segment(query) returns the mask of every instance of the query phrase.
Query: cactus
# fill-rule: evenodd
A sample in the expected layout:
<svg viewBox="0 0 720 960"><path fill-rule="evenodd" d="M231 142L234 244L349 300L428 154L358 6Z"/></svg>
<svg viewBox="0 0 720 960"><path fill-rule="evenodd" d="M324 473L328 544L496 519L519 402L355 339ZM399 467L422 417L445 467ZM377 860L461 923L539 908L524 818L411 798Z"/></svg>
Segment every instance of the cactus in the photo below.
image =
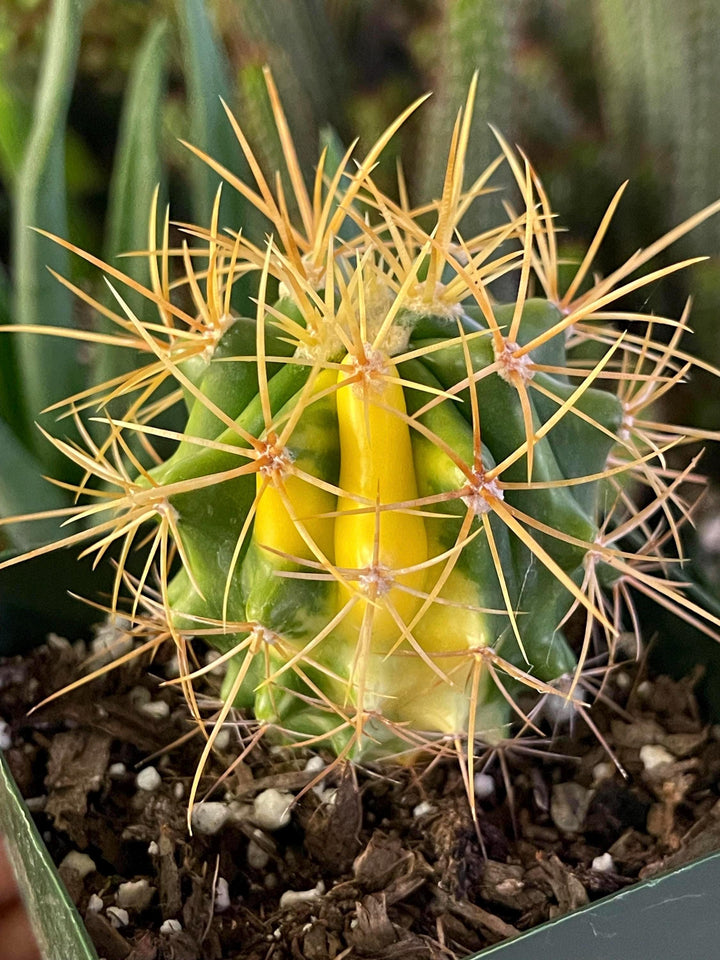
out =
<svg viewBox="0 0 720 960"><path fill-rule="evenodd" d="M603 640L612 651L619 631L636 628L630 587L651 594L711 632L720 622L697 606L672 579L672 549L682 550L678 531L688 514L681 485L698 481L694 462L680 469L668 451L703 437L700 431L659 423L648 409L681 380L694 361L679 345L688 322L623 312L622 297L696 261L688 260L639 277L636 272L665 246L720 208L715 203L604 278L589 279L593 258L621 195L619 191L568 288L561 291L555 220L541 183L528 161L497 135L502 155L522 194L523 210L467 239L457 226L498 165L463 191L475 82L453 130L442 194L428 212L383 195L372 173L389 139L421 101L408 108L354 168L323 150L311 190L307 190L272 78L268 89L294 195L290 203L277 179L266 180L236 119L228 115L256 183L250 187L205 155L208 163L274 225L265 247L255 245L238 230L221 230L219 190L209 228L189 227L181 248L173 250L153 208L149 233L150 289L56 237L60 244L104 268L118 305L109 342L146 354L145 365L72 401L86 449L56 437L51 442L86 471L76 491L85 501L66 511L69 520L93 521L61 542L82 543L99 558L114 544L120 551L112 611L123 610L145 651L168 639L177 646L184 692L197 719L201 716L193 694L192 639L200 635L217 649L225 669L219 725L234 707L251 709L264 730L294 744L324 744L342 758L371 760L436 748L465 754L471 776L475 738L495 743L510 732L513 717L535 725L516 697L521 688L572 700L591 647ZM139 320L117 288L118 281L157 305L159 322ZM244 317L232 307L233 282L250 274L257 278L257 294ZM137 578L124 571L131 549L150 526L148 559ZM153 424L155 417L176 401L188 410L182 433ZM103 442L93 438L76 410L97 405L108 430ZM493 282L514 275L518 292L512 303L493 302ZM563 634L572 614L581 622L574 647ZM110 400L126 404L122 418L104 411ZM169 282L172 256L184 270L180 281ZM155 442L170 440L175 452L163 460ZM671 330L669 341L654 337L659 324ZM153 565L159 573L159 589L150 586ZM148 461L135 452L140 437Z"/></svg>

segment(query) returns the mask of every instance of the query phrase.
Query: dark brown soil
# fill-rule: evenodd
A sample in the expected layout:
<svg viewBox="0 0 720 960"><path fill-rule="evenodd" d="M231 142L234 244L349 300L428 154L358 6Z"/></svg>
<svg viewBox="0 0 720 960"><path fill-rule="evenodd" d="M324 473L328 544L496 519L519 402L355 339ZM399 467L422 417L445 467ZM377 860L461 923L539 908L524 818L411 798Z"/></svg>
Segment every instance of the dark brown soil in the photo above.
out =
<svg viewBox="0 0 720 960"><path fill-rule="evenodd" d="M101 956L109 960L416 960L462 957L647 876L720 847L720 729L705 726L699 716L691 681L641 680L633 667L616 669L603 688L615 703L596 701L591 717L627 775L623 776L581 718L542 748L531 742L508 745L490 762L478 787L491 793L478 802L478 831L471 816L461 771L452 760L436 762L428 769L407 767L383 772L354 768L333 769L319 787L302 792L317 775L317 759L305 770L310 754L260 744L217 785L250 734L242 719L228 728L229 740L207 765L200 793L226 821L216 834L186 831L187 794L202 746L177 688L159 687L169 665L134 662L28 716L27 711L47 692L77 678L84 645L53 639L26 659L0 661L0 717L9 724L14 745L5 754ZM296 797L287 826L261 829L255 798L270 787ZM153 790L138 789L137 772L152 764L162 779ZM83 878L67 856L72 850L88 854L94 867ZM146 881L118 892L122 882ZM212 715L210 698L201 705Z"/></svg>

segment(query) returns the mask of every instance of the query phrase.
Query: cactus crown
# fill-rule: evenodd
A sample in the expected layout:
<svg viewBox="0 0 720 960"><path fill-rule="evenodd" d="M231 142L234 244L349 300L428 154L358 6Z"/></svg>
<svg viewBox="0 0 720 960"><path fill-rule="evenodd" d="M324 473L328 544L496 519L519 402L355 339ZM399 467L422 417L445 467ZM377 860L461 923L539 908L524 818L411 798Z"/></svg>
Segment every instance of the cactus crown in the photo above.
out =
<svg viewBox="0 0 720 960"><path fill-rule="evenodd" d="M623 189L615 195L587 254L567 287L561 289L556 222L540 180L524 155L511 149L498 133L501 155L468 189L463 185L474 85L454 127L441 199L420 209L411 207L400 176L398 202L379 190L372 173L387 141L420 101L407 109L357 165L323 152L308 190L271 77L266 78L288 169L268 182L236 120L227 112L256 181L249 187L193 146L195 152L256 206L272 225L264 247L219 223L219 193L208 228L185 225L181 248L171 248L167 215L159 229L155 208L149 217L148 289L59 238L55 239L105 271L118 306L114 312L78 289L77 294L116 323L115 334L64 334L131 349L145 360L127 375L67 401L85 446L49 436L51 442L86 471L68 520L89 525L63 539L101 557L113 544L121 546L111 610L122 610L147 650L168 639L177 646L183 689L198 721L191 638L201 636L218 649L227 668L219 725L234 707L251 707L263 729L275 730L292 743L329 745L339 757L377 758L425 748L451 749L466 758L471 783L475 738L493 742L506 734L514 713L526 728L537 721L516 702L519 687L572 699L588 655L601 640L612 653L618 632L635 627L630 586L656 596L710 632L720 625L666 578L672 552L682 557L678 530L688 514L681 487L698 481L694 463L679 470L669 451L703 436L698 431L655 422L649 409L685 376L695 360L679 346L688 322L621 311L622 297L695 261L684 261L637 278L637 271L678 236L718 209L716 203L605 277L590 280L592 262ZM466 210L486 192L500 163L511 166L524 206L478 236L462 237L459 227ZM116 280L145 295L159 310L155 323L140 322L115 286ZM147 564L137 580L124 572L125 560L148 524L153 524ZM250 272L259 278L253 309L233 302L233 282ZM186 426L178 432L157 423L174 404L186 405ZM512 275L517 291L512 303L498 304L491 291ZM562 633L572 613L584 618L575 652ZM95 407L106 430L102 439L83 424L81 413ZM174 440L173 454L162 460L156 440ZM159 570L159 590L149 587L152 566ZM669 339L654 336L659 325L669 329ZM621 332L614 321L635 321Z"/></svg>

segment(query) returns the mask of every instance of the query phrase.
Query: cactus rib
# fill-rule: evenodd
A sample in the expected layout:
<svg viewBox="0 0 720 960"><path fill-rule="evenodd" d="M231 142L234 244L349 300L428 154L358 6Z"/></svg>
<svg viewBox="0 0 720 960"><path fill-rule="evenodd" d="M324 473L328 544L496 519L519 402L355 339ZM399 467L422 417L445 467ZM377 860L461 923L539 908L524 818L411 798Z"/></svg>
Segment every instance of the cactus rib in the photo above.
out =
<svg viewBox="0 0 720 960"><path fill-rule="evenodd" d="M680 381L694 359L679 346L688 318L675 321L619 311L621 297L695 261L686 261L627 280L652 254L718 209L715 204L580 293L599 239L564 292L560 288L557 230L545 191L530 163L499 138L503 157L520 187L524 208L500 224L463 239L458 224L497 166L462 191L475 85L455 126L441 198L418 211L381 193L371 175L384 146L415 103L378 141L351 174L346 154L331 177L323 179L324 152L312 194L305 187L276 90L267 82L296 201L266 179L237 121L230 119L256 183L250 187L208 158L209 165L274 225L264 249L235 231L219 232L217 198L209 229L188 226L191 241L170 250L166 224L157 252L155 210L151 215L149 289L107 266L106 272L157 305L159 322L140 321L117 292L118 311L99 307L118 329L103 341L141 349L149 360L139 369L71 402L123 400L125 415L106 418L107 438L97 442L81 427L87 448L51 439L88 474L75 492L91 497L68 514L95 520L95 528L65 538L100 556L115 543L124 562L141 529L151 524L150 557L138 582L118 571L113 608L126 584L134 632L168 636L180 651L181 681L196 715L188 651L195 635L220 649L227 670L220 723L234 706L253 709L263 728L292 743L325 744L342 757L376 759L422 748L467 751L471 770L475 737L494 742L509 733L514 712L533 723L515 701L519 687L571 698L592 642L603 640L612 649L619 631L636 628L630 587L649 592L715 633L720 622L662 578L687 511L681 488L699 480L694 470L669 467L666 451L713 434L658 423L648 407ZM152 424L169 400L155 395L168 378L177 384L170 400L188 405L186 429L177 434ZM234 315L229 295L235 281L253 275L260 281L254 319ZM169 260L180 264L197 316L173 304ZM494 279L513 273L519 278L516 300L498 305L492 295ZM158 436L177 441L175 453L164 461L153 447ZM574 647L565 630L574 613L585 619ZM152 562L160 566L160 599L147 589ZM613 312L637 324L629 333L612 326ZM674 329L668 345L653 334L659 322ZM135 453L134 436L141 439L149 460Z"/></svg>

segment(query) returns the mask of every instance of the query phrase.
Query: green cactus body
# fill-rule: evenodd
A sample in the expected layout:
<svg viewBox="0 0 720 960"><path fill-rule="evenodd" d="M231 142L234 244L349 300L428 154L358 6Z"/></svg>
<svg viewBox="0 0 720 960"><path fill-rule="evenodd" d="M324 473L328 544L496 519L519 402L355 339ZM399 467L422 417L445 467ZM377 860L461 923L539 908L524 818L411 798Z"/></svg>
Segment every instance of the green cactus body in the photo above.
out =
<svg viewBox="0 0 720 960"><path fill-rule="evenodd" d="M56 446L102 484L74 516L97 519L98 553L119 540L124 560L141 528L157 520L151 556L159 559L161 604L145 590L150 567L137 585L128 576L133 612L151 609L140 627L173 637L190 692L188 636L201 635L221 651L226 668L219 723L238 705L287 742L325 744L342 757L373 759L440 744L466 754L470 773L476 735L493 742L507 733L520 684L546 694L569 695L563 675L579 672L593 636L613 643L633 584L687 615L720 627L720 621L660 577L663 544L676 540L677 479L663 455L683 434L643 413L678 381L692 360L677 346L687 318L676 321L669 345L653 339L654 319L618 311L613 301L688 264L676 264L637 278L638 268L680 233L720 207L716 204L591 286L586 278L608 222L563 294L554 215L535 171L496 135L525 203L521 214L474 237L462 238L458 227L498 164L462 193L476 80L454 129L441 198L414 212L401 185L399 202L381 193L372 176L381 153L414 104L355 165L335 149L322 153L312 192L307 189L274 84L266 78L287 170L268 181L238 126L235 130L258 189L241 185L226 169L211 162L273 226L263 247L239 233L219 231L217 200L210 230L190 230L204 245L181 258L198 317L170 303L167 238L159 270L155 251L149 255L161 325L118 314L118 344L149 352L152 360L112 389L116 399L136 395L123 419L111 420L108 439L84 451L58 440ZM171 375L188 413L180 435L152 425L167 403L152 394ZM178 443L171 457L140 464L134 430L150 454L155 434ZM243 290L259 276L258 295L239 318L230 315L234 282ZM513 271L517 277L516 301L497 305L492 284ZM578 655L564 633L575 611L586 619ZM614 332L612 321L629 317L646 332ZM635 480L650 503L636 504Z"/></svg>
<svg viewBox="0 0 720 960"><path fill-rule="evenodd" d="M483 471L491 471L525 442L526 426L517 389L497 372L491 336L480 314L472 310L459 317L402 311L395 322L398 364L385 351L367 351L365 367L336 348L326 367L293 357L270 377L262 397L254 365L231 357L247 356L255 347L256 325L244 319L229 327L196 382L196 388L241 429L225 426L199 396L191 403L186 436L173 457L150 474L162 488L201 476L209 486L169 496L190 568L178 572L168 591L178 624L187 626L192 617L242 625L210 640L225 651L240 646L223 688L227 697L241 668L246 677L235 695L237 705L252 706L257 717L303 737L326 735L334 748L355 756L374 756L401 748L404 727L425 736L461 735L469 724L492 740L506 731L511 709L481 657L484 650L532 676L551 682L576 664L559 626L575 599L566 586L495 512L472 497L476 425L468 388L457 389L469 375L492 369L475 381ZM576 403L584 418L570 413L534 444L532 477L527 477L527 456L519 456L501 474L492 496L539 524L529 531L536 546L576 582L597 531L598 479L574 487L552 484L601 473L623 414L617 398L590 387ZM566 376L535 371L544 389L528 399L535 431L574 391ZM554 306L536 299L525 304L518 343L529 342L558 322ZM568 364L561 338L554 337L531 354L532 363L562 370ZM513 305L494 308L499 326L509 324ZM244 462L255 467L242 476L221 480ZM214 438L226 447L199 446L192 438ZM512 690L516 681L506 675L502 686Z"/></svg>
<svg viewBox="0 0 720 960"><path fill-rule="evenodd" d="M305 640L325 626L335 601L336 585L334 581L297 580L284 578L282 574L302 570L303 560L314 560L313 546L321 556L333 558L333 521L320 515L336 510L337 496L296 476L275 481L270 470L257 474L258 503L251 544L242 565L241 584L247 619L291 640ZM324 371L317 377L311 395L286 448L286 454L295 468L330 485L338 485L340 456L335 393L329 393L317 400L318 395L329 389L335 378L333 371ZM303 398L301 390L279 411L278 420L282 426L284 417L289 417Z"/></svg>

